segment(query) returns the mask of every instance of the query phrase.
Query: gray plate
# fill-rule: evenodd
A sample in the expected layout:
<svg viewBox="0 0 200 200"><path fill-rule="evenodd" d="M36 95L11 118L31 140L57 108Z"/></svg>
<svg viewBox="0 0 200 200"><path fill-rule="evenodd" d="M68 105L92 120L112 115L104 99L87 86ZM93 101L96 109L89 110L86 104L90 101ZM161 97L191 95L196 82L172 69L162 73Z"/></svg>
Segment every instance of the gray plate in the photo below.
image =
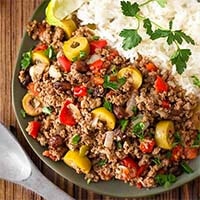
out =
<svg viewBox="0 0 200 200"><path fill-rule="evenodd" d="M35 42L32 40L25 34L22 42L20 50L18 56L16 67L13 75L12 90L12 97L13 105L16 117L19 125L26 139L32 148L42 161L60 175L68 180L73 183L87 190L91 190L94 192L101 194L114 196L119 197L141 197L146 196L153 195L170 190L190 181L200 176L200 155L198 158L191 162L191 167L194 169L194 173L190 174L184 174L180 176L175 184L168 188L159 187L151 189L140 189L140 190L135 187L129 185L117 180L107 181L102 181L95 183L87 184L85 180L83 175L76 174L74 170L70 168L62 162L54 162L47 158L42 156L42 152L44 151L44 148L40 146L37 142L28 135L25 130L27 124L31 119L31 117L27 117L26 119L22 118L20 113L21 107L21 101L23 97L26 92L26 90L22 88L18 80L18 74L20 70L20 63L21 57L23 52L27 51L32 48ZM45 9L48 3L48 0L44 0L35 12L32 18L41 21L44 17Z"/></svg>

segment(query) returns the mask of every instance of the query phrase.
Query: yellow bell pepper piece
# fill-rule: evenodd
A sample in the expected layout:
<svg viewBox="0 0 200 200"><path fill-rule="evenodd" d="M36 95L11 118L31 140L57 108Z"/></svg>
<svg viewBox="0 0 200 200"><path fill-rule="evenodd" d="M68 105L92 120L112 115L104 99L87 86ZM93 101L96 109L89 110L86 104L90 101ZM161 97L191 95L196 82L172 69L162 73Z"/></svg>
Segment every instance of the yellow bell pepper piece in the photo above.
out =
<svg viewBox="0 0 200 200"><path fill-rule="evenodd" d="M32 52L32 61L33 63L38 62L43 63L47 65L51 64L50 63L49 59L44 53L44 51L36 51Z"/></svg>
<svg viewBox="0 0 200 200"><path fill-rule="evenodd" d="M85 37L80 37L82 36L78 37L73 37L68 40L69 41L64 42L63 49L65 56L71 61L73 61L75 59L80 59L80 53L83 52L84 52L86 58L87 54L88 56L90 51L88 40Z"/></svg>
<svg viewBox="0 0 200 200"><path fill-rule="evenodd" d="M92 113L96 119L97 117L98 119L106 122L107 127L109 130L113 130L115 128L116 120L116 119L113 113L109 111L105 108L104 107L100 107L95 109L92 111Z"/></svg>
<svg viewBox="0 0 200 200"><path fill-rule="evenodd" d="M35 116L39 115L42 111L42 104L38 98L39 97L37 97L32 94L28 92L23 98L22 101L22 105L24 110L27 114L31 116Z"/></svg>
<svg viewBox="0 0 200 200"><path fill-rule="evenodd" d="M135 67L131 66L130 66L123 68L118 72L117 77L119 79L126 76L126 74L130 74L131 76L131 80L133 84L133 86L136 90L137 89L141 86L142 82L142 75L140 71Z"/></svg>
<svg viewBox="0 0 200 200"><path fill-rule="evenodd" d="M171 142L169 136L175 132L174 127L174 125L172 121L168 120L164 120L159 122L158 122L156 126L155 134L155 138L156 144L160 147L164 149L170 149L168 150L172 149L173 145L172 147L172 140Z"/></svg>
<svg viewBox="0 0 200 200"><path fill-rule="evenodd" d="M90 160L85 156L82 156L80 155L78 150L72 151L73 150L69 150L66 154L63 159L66 164L71 167L75 169L79 168L82 172L86 174L89 173L90 170L92 165Z"/></svg>
<svg viewBox="0 0 200 200"><path fill-rule="evenodd" d="M75 23L72 19L66 19L60 20L55 17L53 13L53 8L52 10L53 3L54 2L50 1L47 7L45 12L46 14L46 20L48 24L53 26L57 26L63 29L65 32L68 38L70 38L72 34L77 28L76 24Z"/></svg>
<svg viewBox="0 0 200 200"><path fill-rule="evenodd" d="M194 110L194 115L193 113L192 120L194 125L197 130L200 130L200 103Z"/></svg>

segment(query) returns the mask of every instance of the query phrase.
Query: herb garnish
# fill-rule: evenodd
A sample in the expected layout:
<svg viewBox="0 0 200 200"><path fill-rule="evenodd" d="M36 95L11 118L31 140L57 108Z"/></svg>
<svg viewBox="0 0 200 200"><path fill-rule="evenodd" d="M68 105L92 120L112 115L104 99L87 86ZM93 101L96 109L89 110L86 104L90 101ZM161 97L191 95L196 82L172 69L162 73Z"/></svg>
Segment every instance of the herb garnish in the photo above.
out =
<svg viewBox="0 0 200 200"><path fill-rule="evenodd" d="M158 183L160 185L165 187L169 187L172 183L176 182L177 179L175 178L177 177L172 174L159 174L155 176L155 180L157 184Z"/></svg>
<svg viewBox="0 0 200 200"><path fill-rule="evenodd" d="M107 160L106 159L102 160L104 159L100 160L97 164L99 166L104 166L107 162Z"/></svg>
<svg viewBox="0 0 200 200"><path fill-rule="evenodd" d="M52 59L56 57L56 55L52 46L49 46L44 52L44 53L49 59L53 58Z"/></svg>
<svg viewBox="0 0 200 200"><path fill-rule="evenodd" d="M123 77L117 80L117 82L114 82L110 81L110 76L106 75L105 74L103 87L106 88L112 89L115 90L119 89L126 81L126 79L127 78Z"/></svg>
<svg viewBox="0 0 200 200"><path fill-rule="evenodd" d="M79 142L81 138L80 139L80 135L76 134L75 134L72 139L72 144L77 145Z"/></svg>
<svg viewBox="0 0 200 200"><path fill-rule="evenodd" d="M187 66L187 63L191 54L191 50L189 49L181 49L180 45L184 42L194 45L195 43L193 39L188 35L187 35L181 30L172 30L173 24L173 23L172 19L169 23L169 27L168 28L164 28L154 22L148 18L140 14L140 8L151 2L155 1L162 7L164 7L167 2L167 0L147 0L147 1L141 4L136 3L135 1L132 5L130 1L121 1L121 6L122 12L125 16L129 17L133 17L137 20L138 24L136 28L134 29L124 29L120 32L120 36L124 38L123 41L122 47L126 50L132 49L132 48L137 46L142 40L142 38L139 33L139 30L141 22L143 22L143 26L146 30L146 32L150 37L151 40L155 40L161 38L166 38L168 45L172 45L173 44L176 48L175 52L172 54L170 59L172 64L176 66L176 71L180 74L182 74Z"/></svg>
<svg viewBox="0 0 200 200"><path fill-rule="evenodd" d="M87 55L85 51L80 51L80 56L79 54L80 59L84 59L86 56Z"/></svg>
<svg viewBox="0 0 200 200"><path fill-rule="evenodd" d="M43 107L42 111L45 115L46 114L50 115L52 112L52 108L50 107Z"/></svg>
<svg viewBox="0 0 200 200"><path fill-rule="evenodd" d="M160 159L158 158L153 158L152 161L153 162L157 165L160 165L161 163Z"/></svg>
<svg viewBox="0 0 200 200"><path fill-rule="evenodd" d="M143 122L140 122L136 123L133 127L133 133L140 139L144 139L144 135L143 130L144 132L145 124Z"/></svg>
<svg viewBox="0 0 200 200"><path fill-rule="evenodd" d="M200 88L200 79L196 76L194 74L191 78L193 79L193 84L198 87Z"/></svg>
<svg viewBox="0 0 200 200"><path fill-rule="evenodd" d="M21 63L21 69L26 70L29 66L31 63L31 51L30 51L23 53Z"/></svg>
<svg viewBox="0 0 200 200"><path fill-rule="evenodd" d="M187 174L193 173L193 170L184 160L181 164L182 169L183 167L184 172L189 173Z"/></svg>
<svg viewBox="0 0 200 200"><path fill-rule="evenodd" d="M180 132L175 132L174 135L174 139L173 146L177 146L175 145L180 144L182 145L182 139L180 134L178 133Z"/></svg>
<svg viewBox="0 0 200 200"><path fill-rule="evenodd" d="M112 103L108 102L110 101L105 100L103 106L104 107L111 112L112 112Z"/></svg>
<svg viewBox="0 0 200 200"><path fill-rule="evenodd" d="M20 113L23 118L26 118L26 113L23 108L22 110L21 108Z"/></svg>
<svg viewBox="0 0 200 200"><path fill-rule="evenodd" d="M195 139L192 145L192 147L196 148L200 147L200 131L199 131L196 138Z"/></svg>
<svg viewBox="0 0 200 200"><path fill-rule="evenodd" d="M122 149L122 143L119 141L116 142L117 148L118 149Z"/></svg>
<svg viewBox="0 0 200 200"><path fill-rule="evenodd" d="M121 127L121 131L124 132L126 129L129 121L127 120L129 119L123 119L119 120L119 123Z"/></svg>

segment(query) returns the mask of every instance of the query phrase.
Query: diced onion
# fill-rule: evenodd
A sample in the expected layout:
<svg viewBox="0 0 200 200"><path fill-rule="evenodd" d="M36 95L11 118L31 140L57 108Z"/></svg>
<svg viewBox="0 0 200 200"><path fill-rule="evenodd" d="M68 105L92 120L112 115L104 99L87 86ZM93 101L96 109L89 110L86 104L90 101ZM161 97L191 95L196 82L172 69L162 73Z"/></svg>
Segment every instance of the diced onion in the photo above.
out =
<svg viewBox="0 0 200 200"><path fill-rule="evenodd" d="M78 108L78 107L71 103L71 104L68 105L68 107L71 111L73 115L73 117L77 120L79 120L81 118L81 114L79 109Z"/></svg>
<svg viewBox="0 0 200 200"><path fill-rule="evenodd" d="M111 131L107 131L106 133L105 131L106 136L104 142L104 146L108 148L111 148L113 143L114 134L113 133L115 132Z"/></svg>
<svg viewBox="0 0 200 200"><path fill-rule="evenodd" d="M93 54L87 62L88 65L93 63L98 60L101 59L101 56L96 54Z"/></svg>
<svg viewBox="0 0 200 200"><path fill-rule="evenodd" d="M98 117L94 117L91 124L91 127L95 128L97 125L99 117L98 119Z"/></svg>
<svg viewBox="0 0 200 200"><path fill-rule="evenodd" d="M135 95L136 94L132 93L128 101L127 102L126 106L126 110L125 110L128 115L131 116L133 115L133 111L132 110L135 105L136 107Z"/></svg>

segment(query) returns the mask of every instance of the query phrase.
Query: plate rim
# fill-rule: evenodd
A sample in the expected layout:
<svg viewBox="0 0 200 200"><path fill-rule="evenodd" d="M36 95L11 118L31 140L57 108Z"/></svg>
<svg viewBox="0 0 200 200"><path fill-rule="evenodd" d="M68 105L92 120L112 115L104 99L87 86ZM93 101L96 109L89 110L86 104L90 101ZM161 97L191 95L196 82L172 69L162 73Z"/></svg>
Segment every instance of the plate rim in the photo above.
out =
<svg viewBox="0 0 200 200"><path fill-rule="evenodd" d="M14 88L17 86L15 84L17 80L19 82L17 78L17 73L21 58L21 56L24 51L24 47L23 47L27 37L28 37L26 31L25 31L23 35L23 37L20 44L20 47L17 52L17 57L13 71L12 78L12 105L17 122L23 135L31 148L41 161L55 172L65 179L79 187L83 188L83 189L91 191L100 195L106 195L114 197L127 198L134 198L145 197L149 196L158 195L165 192L170 191L183 185L199 177L200 177L200 169L192 174L187 174L181 175L185 177L187 176L188 178L182 181L178 181L170 187L169 188L159 187L154 188L150 189L137 189L138 193L134 194L135 195L124 193L121 195L119 192L116 194L112 192L107 192L106 190L98 189L98 185L97 187L92 187L85 182L84 184L73 179L65 175L63 175L63 171L54 168L55 162L51 161L47 158L44 157L35 147L34 142L38 142L34 140L27 134L22 125L22 123L20 119L20 111L17 110L16 105L16 92ZM50 0L43 0L35 10L32 16L29 20L29 21L35 19L40 12L45 8L49 1ZM109 181L111 184L116 181L121 183L118 184L124 184L128 187L136 187L134 186L129 186L129 184L123 182L118 180L113 180L115 181ZM67 166L66 167L70 169L68 170L74 170ZM77 176L82 176L82 179L84 179L83 175L79 175ZM96 185L99 183L90 183ZM141 194L141 191L145 191L143 192ZM64 166L64 163L61 164ZM200 159L200 157L196 159ZM101 181L104 182L106 181Z"/></svg>

